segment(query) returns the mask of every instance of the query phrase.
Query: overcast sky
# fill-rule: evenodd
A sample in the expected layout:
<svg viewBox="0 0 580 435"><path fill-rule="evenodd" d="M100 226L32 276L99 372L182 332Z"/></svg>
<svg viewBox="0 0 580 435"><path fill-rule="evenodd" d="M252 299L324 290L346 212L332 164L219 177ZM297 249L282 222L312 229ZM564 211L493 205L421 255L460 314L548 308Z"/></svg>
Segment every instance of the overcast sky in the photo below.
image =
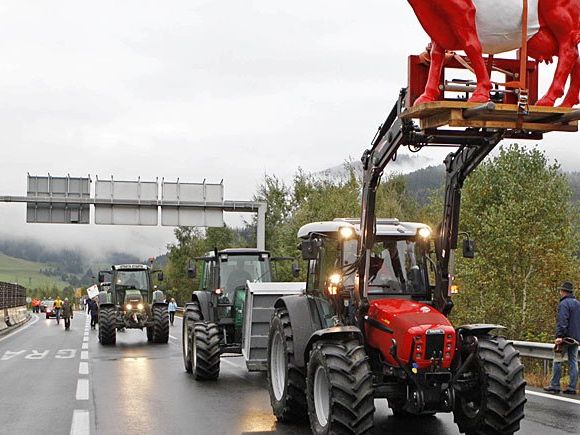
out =
<svg viewBox="0 0 580 435"><path fill-rule="evenodd" d="M118 179L159 178L215 182L224 180L226 200L250 200L265 173L290 178L298 167L314 172L336 165L350 157L358 159L406 81L406 55L422 51L428 41L406 1L380 0L304 0L286 1L202 0L44 1L20 0L0 3L0 195L25 195L26 173L102 177L113 175ZM170 228L86 227L25 224L25 205L0 204L0 235L15 237L39 237L52 244L79 244L96 248L121 246L143 256L161 254L173 234ZM580 151L578 135L550 135L543 145L550 157L559 160L565 170L580 170ZM446 151L432 153L418 160L422 165L440 163ZM543 68L542 90L547 89L551 69ZM235 215L229 222L240 222Z"/></svg>

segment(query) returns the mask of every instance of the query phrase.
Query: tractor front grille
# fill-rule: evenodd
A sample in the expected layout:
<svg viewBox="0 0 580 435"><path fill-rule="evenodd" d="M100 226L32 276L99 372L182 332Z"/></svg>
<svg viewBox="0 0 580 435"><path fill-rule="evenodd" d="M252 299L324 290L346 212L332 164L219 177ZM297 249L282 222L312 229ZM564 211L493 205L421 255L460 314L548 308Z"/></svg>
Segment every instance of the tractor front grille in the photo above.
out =
<svg viewBox="0 0 580 435"><path fill-rule="evenodd" d="M443 330L428 330L426 336L425 359L438 358L442 358L443 354L444 346L444 339L445 335Z"/></svg>

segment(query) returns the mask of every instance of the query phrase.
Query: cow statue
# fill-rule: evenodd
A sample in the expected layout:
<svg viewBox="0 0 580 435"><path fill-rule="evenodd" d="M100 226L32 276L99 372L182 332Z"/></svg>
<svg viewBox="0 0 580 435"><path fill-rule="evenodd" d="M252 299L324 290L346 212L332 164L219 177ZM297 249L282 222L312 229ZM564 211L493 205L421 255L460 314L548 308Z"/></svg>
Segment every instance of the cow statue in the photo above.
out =
<svg viewBox="0 0 580 435"><path fill-rule="evenodd" d="M477 79L477 86L469 101L474 102L488 102L491 85L490 78L483 57L483 53L494 54L519 49L522 41L522 24L523 0L408 0L424 29L432 39L431 62L428 80L424 93L415 101L414 105L437 100L440 94L439 85L446 50L463 50L469 58ZM563 96L565 84L570 76L570 85L561 107L571 107L579 103L580 83L580 61L578 47L580 40L580 0L528 0L528 55L538 61L551 62L554 56L558 57L557 68L551 85L547 93L536 104L542 106L554 106L556 100Z"/></svg>

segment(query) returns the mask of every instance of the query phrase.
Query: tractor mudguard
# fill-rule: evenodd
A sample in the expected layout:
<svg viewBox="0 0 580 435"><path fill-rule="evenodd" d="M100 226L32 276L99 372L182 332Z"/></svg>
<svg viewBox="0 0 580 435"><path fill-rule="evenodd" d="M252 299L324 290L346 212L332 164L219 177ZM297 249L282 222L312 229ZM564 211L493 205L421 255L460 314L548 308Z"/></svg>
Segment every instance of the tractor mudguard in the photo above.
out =
<svg viewBox="0 0 580 435"><path fill-rule="evenodd" d="M207 321L211 321L210 314L211 310L210 309L210 301L211 293L206 291L196 291L192 293L192 300L193 302L197 301L199 304L201 310L202 318Z"/></svg>
<svg viewBox="0 0 580 435"><path fill-rule="evenodd" d="M153 292L152 297L153 303L165 303L163 302L165 298L163 292L159 290L157 290Z"/></svg>
<svg viewBox="0 0 580 435"><path fill-rule="evenodd" d="M278 299L273 306L276 308L287 308L292 330L294 351L295 365L300 368L305 368L305 361L304 357L306 348L311 336L317 331L324 328L321 324L316 313L312 313L309 302L308 296L302 295L290 295Z"/></svg>
<svg viewBox="0 0 580 435"><path fill-rule="evenodd" d="M336 326L330 328L322 329L315 331L310 337L307 343L307 345L304 351L304 359L305 363L308 363L310 352L314 344L322 339L341 338L357 339L361 345L364 341L362 332L357 326Z"/></svg>
<svg viewBox="0 0 580 435"><path fill-rule="evenodd" d="M497 329L505 329L505 327L501 325L493 324L469 324L467 325L462 325L457 328L457 333L466 336L475 336L488 335L492 330Z"/></svg>

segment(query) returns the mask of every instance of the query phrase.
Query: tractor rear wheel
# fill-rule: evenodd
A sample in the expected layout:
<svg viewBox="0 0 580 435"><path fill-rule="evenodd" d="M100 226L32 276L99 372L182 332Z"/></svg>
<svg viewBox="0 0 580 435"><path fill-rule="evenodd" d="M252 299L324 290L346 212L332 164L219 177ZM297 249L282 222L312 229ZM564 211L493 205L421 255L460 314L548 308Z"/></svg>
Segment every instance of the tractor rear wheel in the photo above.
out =
<svg viewBox="0 0 580 435"><path fill-rule="evenodd" d="M168 343L169 337L169 316L166 304L155 304L152 309L153 323L153 343Z"/></svg>
<svg viewBox="0 0 580 435"><path fill-rule="evenodd" d="M112 345L116 344L116 311L115 307L101 307L99 311L98 326L98 332L99 340L102 345Z"/></svg>
<svg viewBox="0 0 580 435"><path fill-rule="evenodd" d="M221 353L220 344L220 337L218 325L210 322L196 322L194 326L192 348L191 356L192 372L196 380L217 380L220 369L220 357Z"/></svg>
<svg viewBox="0 0 580 435"><path fill-rule="evenodd" d="M194 325L197 322L202 320L201 310L198 301L186 304L185 311L183 316L182 337L182 350L184 365L186 372L192 373L192 345L193 337L192 337Z"/></svg>
<svg viewBox="0 0 580 435"><path fill-rule="evenodd" d="M501 337L484 336L478 338L478 346L471 366L458 381L460 388L456 395L454 414L454 419L461 432L469 435L512 434L520 430L520 421L524 418L525 392L524 368L519 358L519 354L510 342Z"/></svg>
<svg viewBox="0 0 580 435"><path fill-rule="evenodd" d="M305 421L307 417L307 405L305 393L306 383L304 372L295 364L294 353L293 334L288 312L286 308L277 308L271 320L268 345L268 367L267 371L268 387L273 412L279 422L288 422Z"/></svg>
<svg viewBox="0 0 580 435"><path fill-rule="evenodd" d="M318 435L336 434L341 435L352 435L367 434L373 426L373 418L375 409L372 382L372 374L365 350L358 340L322 340L314 344L311 352L307 372L307 393L308 409L312 432Z"/></svg>

